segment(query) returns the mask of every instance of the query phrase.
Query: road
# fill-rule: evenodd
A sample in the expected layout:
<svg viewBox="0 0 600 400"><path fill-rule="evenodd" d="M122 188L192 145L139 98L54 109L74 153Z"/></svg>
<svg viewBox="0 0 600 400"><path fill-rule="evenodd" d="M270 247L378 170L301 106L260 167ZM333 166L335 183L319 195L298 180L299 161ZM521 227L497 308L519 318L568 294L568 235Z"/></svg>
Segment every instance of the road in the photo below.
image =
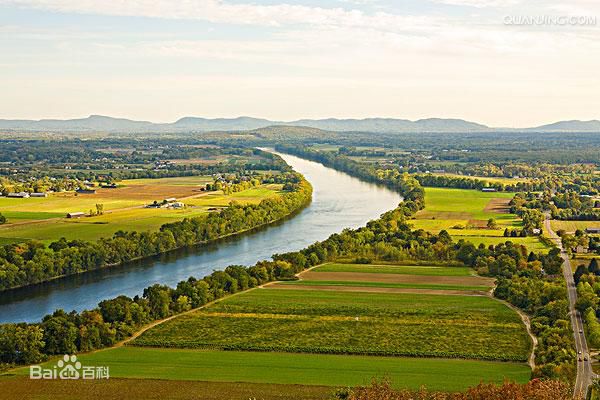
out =
<svg viewBox="0 0 600 400"><path fill-rule="evenodd" d="M561 256L564 260L563 267L563 272L568 291L569 309L574 336L576 348L578 355L576 383L574 389L574 398L585 398L589 387L592 383L593 379L597 378L592 369L591 360L587 343L584 332L584 328L582 316L575 308L577 297L577 293L569 257L562 245L561 241L557 234L552 230L549 217L547 216L545 222L545 227L546 231L561 251Z"/></svg>

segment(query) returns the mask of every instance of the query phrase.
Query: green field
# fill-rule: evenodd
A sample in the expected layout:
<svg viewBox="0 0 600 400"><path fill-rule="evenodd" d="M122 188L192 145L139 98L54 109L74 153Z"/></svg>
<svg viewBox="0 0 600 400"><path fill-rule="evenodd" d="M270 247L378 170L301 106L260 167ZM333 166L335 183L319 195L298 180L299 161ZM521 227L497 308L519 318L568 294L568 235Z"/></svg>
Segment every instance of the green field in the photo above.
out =
<svg viewBox="0 0 600 400"><path fill-rule="evenodd" d="M315 290L289 290L261 288L227 298L208 307L161 324L143 334L133 342L134 345L191 348L356 354L455 357L494 360L527 360L530 345L530 340L518 315L502 303L484 296L447 296L420 294L357 293Z"/></svg>
<svg viewBox="0 0 600 400"><path fill-rule="evenodd" d="M551 220L551 227L555 232L562 229L568 232L572 233L579 229L580 230L584 230L587 228L600 228L600 221L567 221Z"/></svg>
<svg viewBox="0 0 600 400"><path fill-rule="evenodd" d="M346 386L368 384L372 378L389 377L395 386L417 389L424 385L433 390L459 391L484 381L501 383L504 378L523 383L529 379L530 371L526 364L467 360L412 358L301 354L269 352L264 353L248 352L229 352L176 349L137 348L128 346L78 356L84 366L109 366L111 378L125 378L214 381L219 382L243 382L337 386ZM28 374L27 369L20 369L19 374Z"/></svg>
<svg viewBox="0 0 600 400"><path fill-rule="evenodd" d="M397 274L415 275L436 276L466 276L473 275L473 269L466 267L427 266L380 265L370 264L354 264L332 263L327 263L310 270L316 272L355 272L374 273Z"/></svg>
<svg viewBox="0 0 600 400"><path fill-rule="evenodd" d="M354 281L303 280L291 281L281 282L280 285L303 286L331 286L354 287L370 287L387 288L410 289L443 290L454 290L477 291L485 291L491 288L488 286L452 285L448 284L429 284L407 283L392 283L376 282Z"/></svg>
<svg viewBox="0 0 600 400"><path fill-rule="evenodd" d="M515 215L509 213L495 205L494 202L506 202L513 197L514 193L496 192L483 192L476 190L440 188L426 187L425 192L425 209L416 214L416 219L410 221L414 229L422 229L435 233L443 229L447 231L455 241L462 239L478 245L482 243L488 245L502 243L508 241L526 246L533 251L548 251L547 247L539 241L538 237L514 238L503 237L504 229L519 229L522 225L521 220ZM494 218L498 224L497 229L489 229L485 227L489 218ZM457 229L458 225L462 229Z"/></svg>

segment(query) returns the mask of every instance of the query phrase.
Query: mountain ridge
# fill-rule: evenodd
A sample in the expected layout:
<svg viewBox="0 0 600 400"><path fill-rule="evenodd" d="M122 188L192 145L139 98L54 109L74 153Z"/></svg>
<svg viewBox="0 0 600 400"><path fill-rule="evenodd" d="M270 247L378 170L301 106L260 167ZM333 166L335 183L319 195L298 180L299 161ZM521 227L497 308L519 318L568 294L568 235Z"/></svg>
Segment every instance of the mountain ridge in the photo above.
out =
<svg viewBox="0 0 600 400"><path fill-rule="evenodd" d="M0 119L0 129L22 131L77 131L116 132L122 133L131 132L178 132L243 131L275 126L297 126L314 128L331 131L356 131L380 133L402 133L437 132L444 133L512 131L529 132L600 132L600 120L565 120L535 127L521 128L495 128L467 120L452 118L427 118L415 120L376 117L359 119L326 118L322 119L300 119L293 121L277 121L246 116L230 118L210 118L187 116L170 123L156 123L149 121L113 117L93 114L88 117L62 120L58 119L27 120L21 119Z"/></svg>

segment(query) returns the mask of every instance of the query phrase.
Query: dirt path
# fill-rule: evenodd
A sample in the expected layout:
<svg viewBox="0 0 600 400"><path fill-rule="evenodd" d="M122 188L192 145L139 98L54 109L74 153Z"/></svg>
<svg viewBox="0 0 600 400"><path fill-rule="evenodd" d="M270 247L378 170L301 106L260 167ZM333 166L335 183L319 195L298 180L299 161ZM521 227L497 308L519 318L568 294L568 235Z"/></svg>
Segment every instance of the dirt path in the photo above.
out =
<svg viewBox="0 0 600 400"><path fill-rule="evenodd" d="M363 272L320 272L308 271L298 275L301 280L312 281L342 281L396 283L431 284L444 284L474 286L488 286L493 287L495 279L475 276L435 276L421 275L399 274L373 273Z"/></svg>
<svg viewBox="0 0 600 400"><path fill-rule="evenodd" d="M524 312L520 309L505 301L494 297L491 293L489 295L496 300L502 302L517 313L518 313L526 327L527 332L530 337L532 341L532 348L531 353L528 359L528 364L532 370L535 370L535 351L538 344L538 339L533 333L531 329L531 325L529 316Z"/></svg>
<svg viewBox="0 0 600 400"><path fill-rule="evenodd" d="M323 290L328 291L351 292L389 293L425 294L432 295L451 295L474 296L487 296L487 292L472 290L448 290L428 289L406 288L365 287L363 286L347 286L325 285L292 285L275 282L268 285L271 288L285 290Z"/></svg>

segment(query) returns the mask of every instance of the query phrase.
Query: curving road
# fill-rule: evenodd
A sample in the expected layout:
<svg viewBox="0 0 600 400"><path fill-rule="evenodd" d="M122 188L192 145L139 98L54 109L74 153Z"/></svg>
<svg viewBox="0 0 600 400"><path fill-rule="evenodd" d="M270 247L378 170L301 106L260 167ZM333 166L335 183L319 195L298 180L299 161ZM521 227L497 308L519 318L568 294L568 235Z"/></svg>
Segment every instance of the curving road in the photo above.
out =
<svg viewBox="0 0 600 400"><path fill-rule="evenodd" d="M577 293L569 257L562 245L561 240L551 227L549 216L547 214L545 222L545 228L551 238L561 251L561 256L564 260L563 267L563 274L567 285L569 304L569 312L574 335L576 349L578 354L577 369L577 375L574 390L574 398L585 398L589 387L597 376L592 370L591 359L587 343L584 332L584 326L581 314L575 308L577 297Z"/></svg>

